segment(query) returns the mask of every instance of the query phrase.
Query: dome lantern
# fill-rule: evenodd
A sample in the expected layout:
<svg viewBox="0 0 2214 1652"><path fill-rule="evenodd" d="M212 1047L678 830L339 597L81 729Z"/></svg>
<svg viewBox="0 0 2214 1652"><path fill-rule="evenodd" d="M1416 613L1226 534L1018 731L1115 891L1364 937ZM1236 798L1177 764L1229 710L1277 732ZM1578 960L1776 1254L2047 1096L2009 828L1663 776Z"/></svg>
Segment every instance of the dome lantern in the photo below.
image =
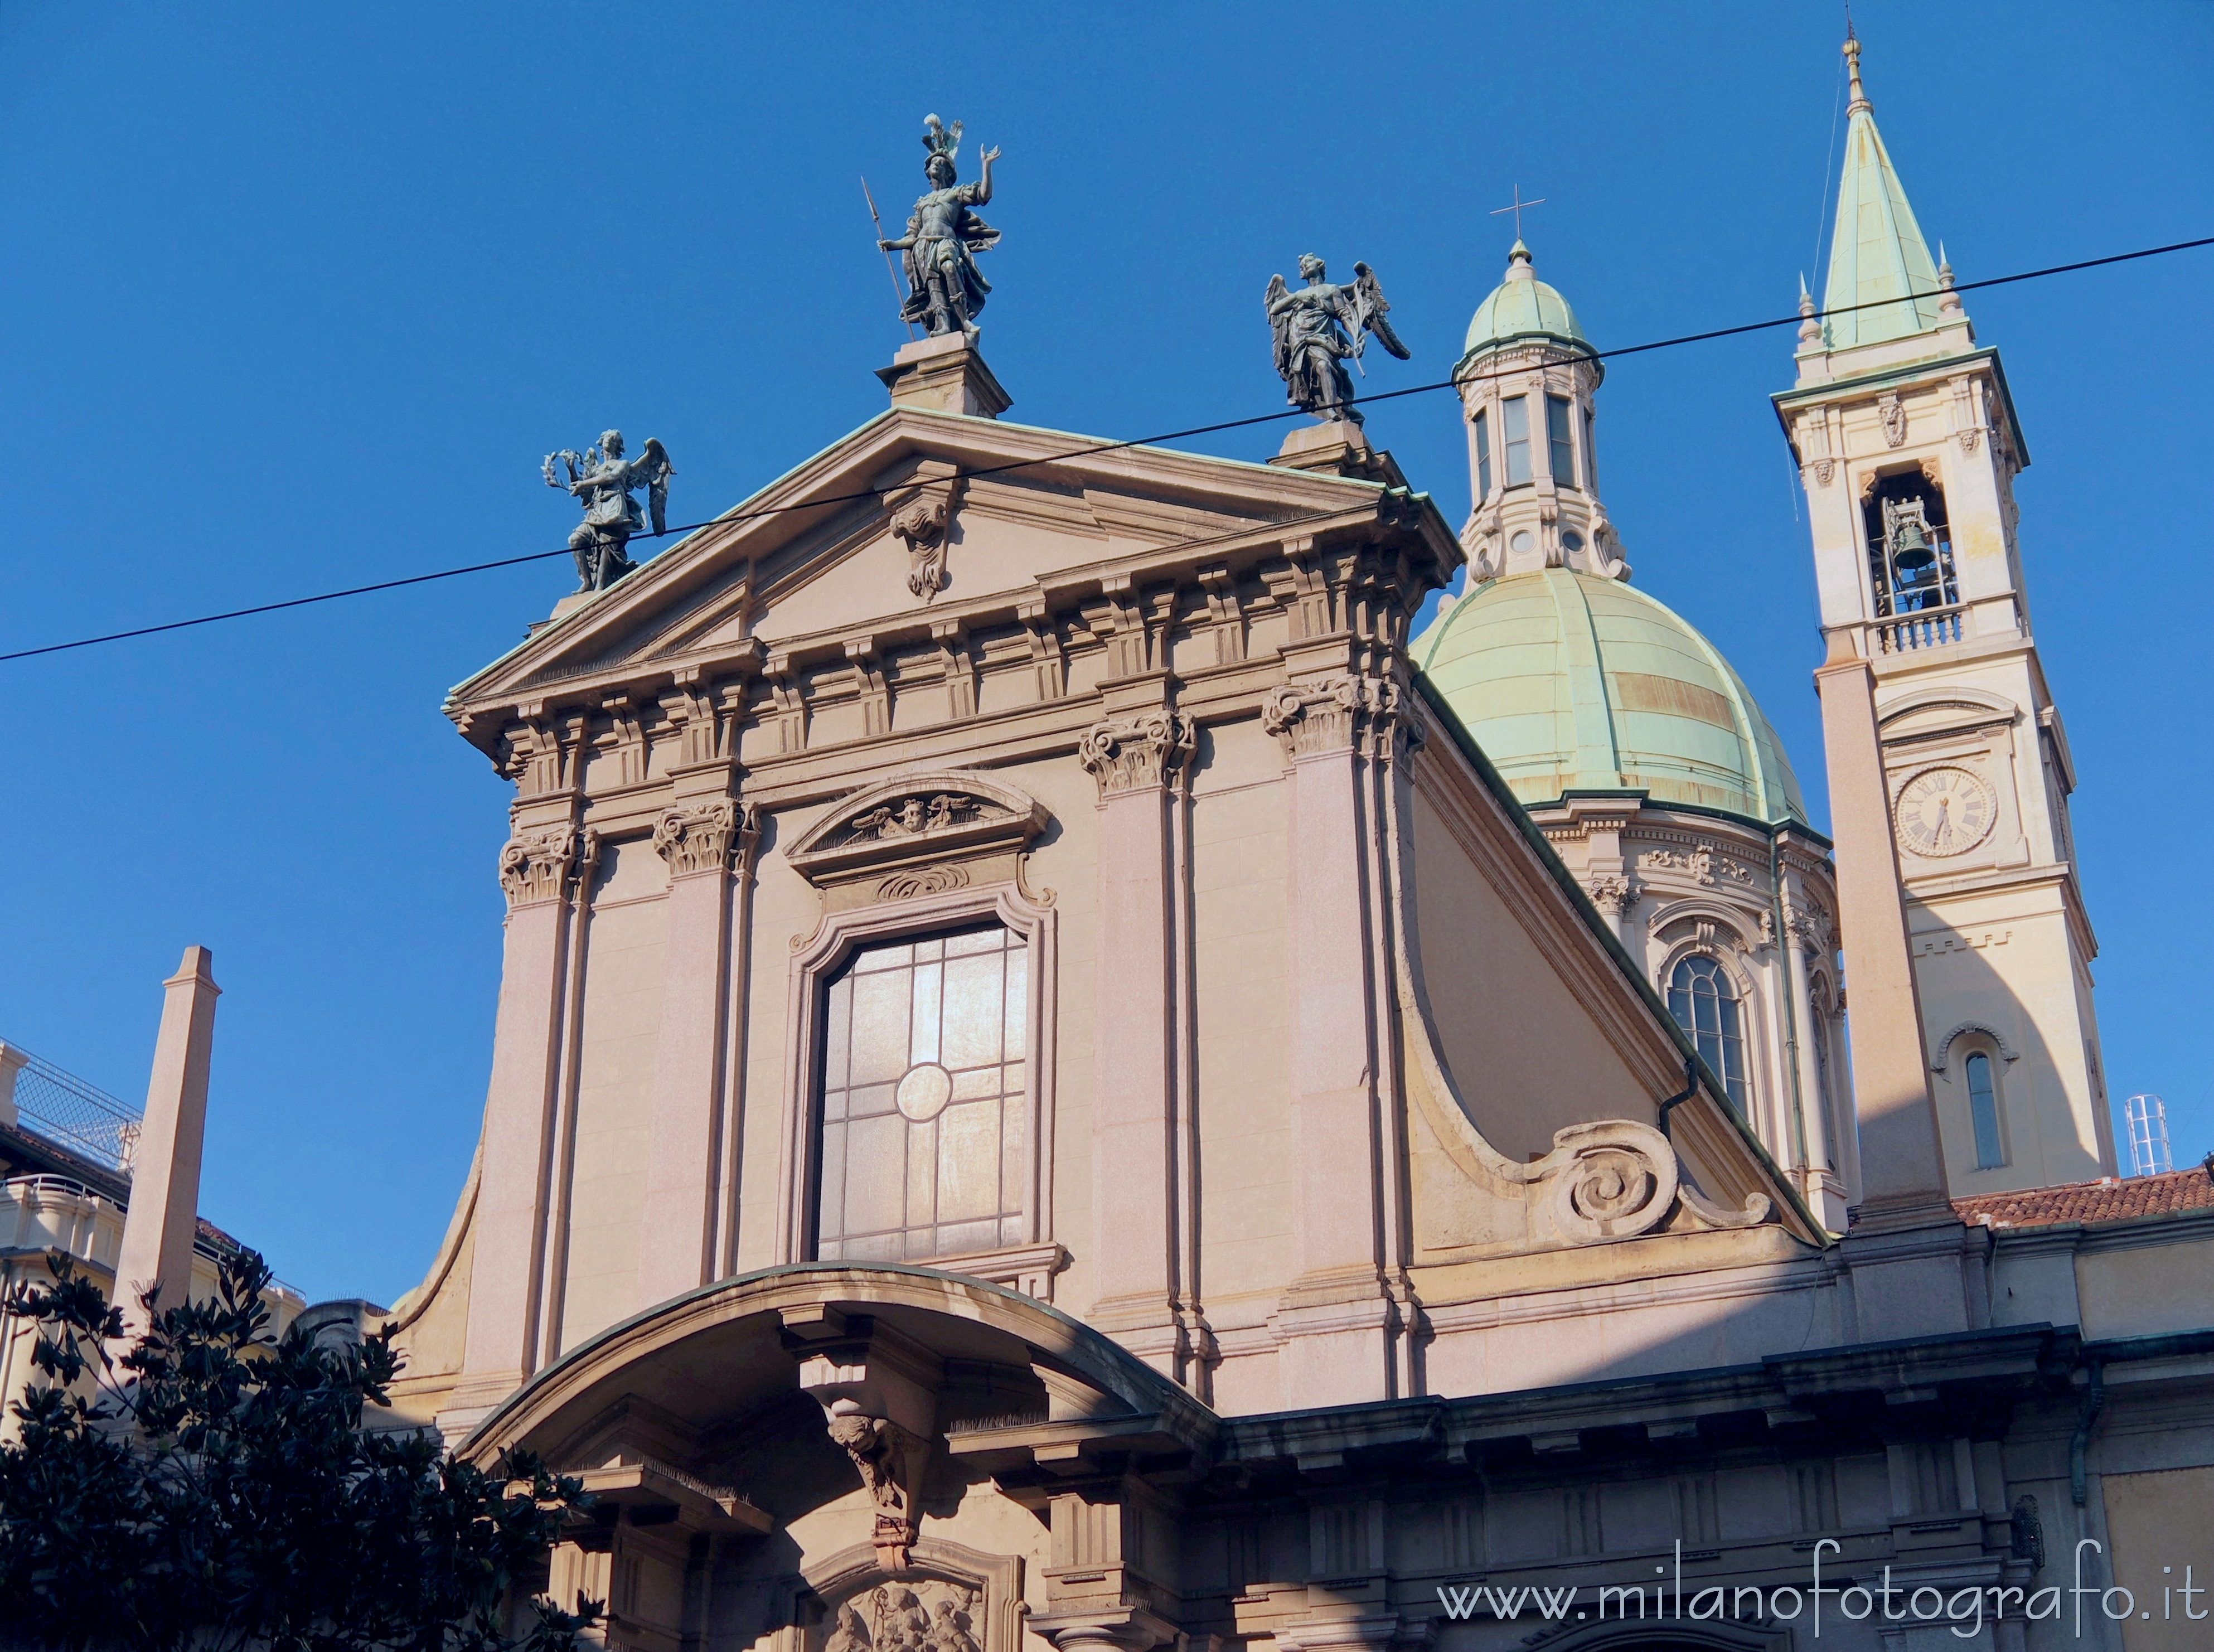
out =
<svg viewBox="0 0 2214 1652"><path fill-rule="evenodd" d="M1613 578L1627 578L1630 569L1597 491L1593 396L1605 372L1564 297L1535 275L1533 254L1518 235L1501 281L1476 310L1455 374L1468 436L1473 508L1461 535L1475 583L1544 568L1572 568Z"/></svg>

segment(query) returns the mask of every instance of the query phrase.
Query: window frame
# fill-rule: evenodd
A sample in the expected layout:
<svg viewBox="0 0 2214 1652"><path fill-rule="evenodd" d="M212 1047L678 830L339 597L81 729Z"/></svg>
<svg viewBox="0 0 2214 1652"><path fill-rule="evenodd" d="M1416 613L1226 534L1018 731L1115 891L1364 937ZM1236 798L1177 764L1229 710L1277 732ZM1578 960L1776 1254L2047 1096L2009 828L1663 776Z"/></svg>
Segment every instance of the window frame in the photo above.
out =
<svg viewBox="0 0 2214 1652"><path fill-rule="evenodd" d="M1528 486L1532 481L1528 397L1526 394L1501 398L1500 405L1501 411L1502 459L1501 477L1504 488ZM1518 438L1514 431L1519 421L1522 434ZM1517 475L1518 457L1520 474Z"/></svg>
<svg viewBox="0 0 2214 1652"><path fill-rule="evenodd" d="M1575 431L1573 401L1569 396L1549 391L1545 394L1544 403L1549 471L1557 487L1563 486L1580 491L1576 472Z"/></svg>
<svg viewBox="0 0 2214 1652"><path fill-rule="evenodd" d="M2009 1162L2004 1129L2004 1111L2002 1101L1997 1052L1983 1048L1980 1044L1966 1052L1962 1063L1962 1083L1967 1099L1972 1136L1976 1153L1975 1171L2006 1169ZM1984 1099L1989 1113L1988 1142L1985 1120L1979 1113L1975 1064L1982 1062L1987 1077Z"/></svg>
<svg viewBox="0 0 2214 1652"><path fill-rule="evenodd" d="M1056 1054L1057 912L1012 883L968 887L827 913L820 928L790 961L776 1262L784 1265L813 1259L817 1174L822 1147L820 1090L824 1069L823 1029L829 984L862 947L927 939L988 922L1000 923L1029 950L1031 976L1027 1006L1030 1074L1025 1104L1021 1246L966 1257L933 1257L927 1265L956 1272L980 1272L963 1263L1054 1245L1052 1186ZM1007 1269L981 1270L986 1277L1019 1271L1012 1260Z"/></svg>
<svg viewBox="0 0 2214 1652"><path fill-rule="evenodd" d="M1660 980L1660 993L1664 1006L1722 1086L1725 1097L1750 1123L1758 1096L1754 1078L1756 1040L1752 1034L1752 992L1712 949L1695 944L1683 948L1667 959ZM1715 1039L1734 1038L1737 1049L1739 1070L1735 1079L1739 1094L1730 1094L1731 1077L1726 1068L1707 1059L1700 1033L1677 1017L1673 1000L1676 975L1695 960L1704 963L1729 989L1729 1001L1735 1013L1736 1029L1734 1034L1714 1033Z"/></svg>
<svg viewBox="0 0 2214 1652"><path fill-rule="evenodd" d="M1493 467L1490 450L1488 407L1479 407L1471 416L1471 442L1477 458L1478 505L1489 497L1492 491Z"/></svg>

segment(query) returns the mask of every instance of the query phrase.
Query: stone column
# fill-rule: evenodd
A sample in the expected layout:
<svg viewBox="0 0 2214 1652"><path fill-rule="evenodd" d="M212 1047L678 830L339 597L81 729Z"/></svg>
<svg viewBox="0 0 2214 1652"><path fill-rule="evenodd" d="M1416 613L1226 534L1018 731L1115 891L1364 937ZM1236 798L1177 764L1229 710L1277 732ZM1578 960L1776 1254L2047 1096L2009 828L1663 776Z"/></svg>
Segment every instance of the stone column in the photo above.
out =
<svg viewBox="0 0 2214 1652"><path fill-rule="evenodd" d="M1307 679L1271 690L1263 702L1263 727L1282 742L1289 764L1290 958L1293 1031L1291 1074L1297 1190L1294 1227L1294 1278L1279 1315L1282 1392L1306 1405L1356 1403L1391 1397L1396 1312L1381 1284L1384 1192L1377 1101L1378 1062L1371 933L1374 915L1364 874L1376 821L1366 816L1361 735L1395 707L1396 686L1385 680L1349 675Z"/></svg>
<svg viewBox="0 0 2214 1652"><path fill-rule="evenodd" d="M198 945L186 948L178 972L164 982L165 995L144 1112L132 1162L131 1195L116 1267L114 1298L123 1311L127 1340L143 1336L150 1322L139 1299L144 1291L157 1285L156 1312L180 1306L187 1300L197 1227L197 1208L217 988L211 976L211 951Z"/></svg>
<svg viewBox="0 0 2214 1652"><path fill-rule="evenodd" d="M742 864L759 829L750 813L726 797L670 809L657 823L652 841L669 865L668 931L649 1134L648 1166L639 1255L639 1306L645 1308L699 1288L713 1276L725 1053L729 948L728 876L734 849Z"/></svg>
<svg viewBox="0 0 2214 1652"><path fill-rule="evenodd" d="M454 1398L456 1410L492 1404L531 1374L541 1307L538 1284L547 1226L550 1165L554 1147L553 1120L560 1071L569 898L577 867L590 861L585 833L570 825L519 833L501 851L499 875L509 903L476 1207L463 1380Z"/></svg>
<svg viewBox="0 0 2214 1652"><path fill-rule="evenodd" d="M1171 782L1193 750L1196 735L1191 721L1171 709L1157 708L1101 720L1083 735L1078 754L1099 788L1099 924L1095 977L1093 1141L1094 1259L1098 1295L1089 1318L1147 1362L1178 1380L1187 1355L1177 1316L1173 1039L1175 976L1171 877Z"/></svg>
<svg viewBox="0 0 2214 1652"><path fill-rule="evenodd" d="M1873 674L1866 661L1851 653L1851 629L1831 632L1831 658L1813 673L1822 708L1837 858L1839 924L1851 994L1850 1040L1859 1132L1862 1196L1847 1242L1860 1340L1879 1340L1966 1329L1988 1316L1978 1294L1980 1276L1968 1262L1970 1238L1951 1207L1933 1098L1873 696Z"/></svg>

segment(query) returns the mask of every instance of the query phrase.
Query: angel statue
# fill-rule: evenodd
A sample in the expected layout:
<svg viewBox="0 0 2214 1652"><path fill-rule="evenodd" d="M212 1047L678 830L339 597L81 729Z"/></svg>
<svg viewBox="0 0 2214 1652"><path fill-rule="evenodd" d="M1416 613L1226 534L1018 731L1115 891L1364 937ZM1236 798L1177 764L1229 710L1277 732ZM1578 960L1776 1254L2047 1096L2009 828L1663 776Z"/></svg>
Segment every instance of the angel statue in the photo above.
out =
<svg viewBox="0 0 2214 1652"><path fill-rule="evenodd" d="M1280 274L1272 276L1264 297L1273 335L1275 369L1287 383L1288 402L1326 422L1342 419L1358 425L1362 417L1354 407L1353 382L1343 364L1349 358L1358 365L1368 334L1373 334L1391 356L1406 360L1410 353L1385 318L1389 308L1371 266L1356 261L1355 283L1350 286L1327 283L1324 261L1312 254L1303 254L1298 266L1307 286L1294 292Z"/></svg>
<svg viewBox="0 0 2214 1652"><path fill-rule="evenodd" d="M586 515L568 541L580 575L579 592L605 590L636 568L625 552L628 540L645 528L645 519L633 493L642 487L647 491L653 534L664 533L668 481L675 471L660 441L649 437L637 460L626 460L622 433L612 430L602 433L598 444L581 453L566 450L547 456L542 468L547 486L564 488L581 501ZM566 470L566 480L556 463Z"/></svg>
<svg viewBox="0 0 2214 1652"><path fill-rule="evenodd" d="M878 241L881 248L901 251L909 292L901 309L903 321L923 321L931 337L961 332L974 341L976 319L991 289L975 262L974 254L994 247L1000 236L971 211L992 199L992 166L1000 152L995 147L981 151L979 180L967 185L957 184L956 160L963 129L959 120L946 127L934 113L926 117L926 174L932 189L918 199L902 237Z"/></svg>

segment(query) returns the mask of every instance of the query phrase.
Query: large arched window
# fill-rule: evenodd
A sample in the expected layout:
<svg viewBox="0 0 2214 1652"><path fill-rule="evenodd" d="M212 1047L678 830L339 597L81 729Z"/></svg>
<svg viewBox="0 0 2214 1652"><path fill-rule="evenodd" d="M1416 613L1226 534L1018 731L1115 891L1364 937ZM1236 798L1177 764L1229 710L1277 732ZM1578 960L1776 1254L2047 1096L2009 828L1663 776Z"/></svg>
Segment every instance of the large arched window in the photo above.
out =
<svg viewBox="0 0 2214 1652"><path fill-rule="evenodd" d="M1997 1102L1995 1071L1990 1055L1980 1051L1967 1055L1965 1068L1979 1169L2000 1167L2006 1164Z"/></svg>
<svg viewBox="0 0 2214 1652"><path fill-rule="evenodd" d="M1748 1103L1741 1011L1735 984L1716 960L1698 953L1681 958L1670 973L1667 992L1669 1011L1693 1040L1701 1058L1722 1081L1730 1101L1743 1113Z"/></svg>
<svg viewBox="0 0 2214 1652"><path fill-rule="evenodd" d="M1023 938L997 924L928 939L870 945L858 951L825 988L814 1255L820 1260L914 1261L990 1250L1022 1242L1030 953Z"/></svg>

